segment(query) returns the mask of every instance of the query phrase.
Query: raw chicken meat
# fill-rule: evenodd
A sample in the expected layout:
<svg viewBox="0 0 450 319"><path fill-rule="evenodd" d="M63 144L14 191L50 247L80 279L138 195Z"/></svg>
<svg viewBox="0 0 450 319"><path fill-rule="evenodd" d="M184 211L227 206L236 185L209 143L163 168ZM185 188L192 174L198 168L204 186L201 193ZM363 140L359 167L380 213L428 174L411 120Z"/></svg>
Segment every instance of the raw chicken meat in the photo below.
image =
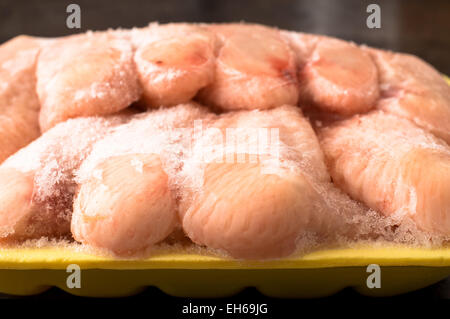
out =
<svg viewBox="0 0 450 319"><path fill-rule="evenodd" d="M214 78L215 59L214 55L215 45L215 35L202 26L185 24L168 24L164 25L152 24L147 28L132 31L132 40L137 49L134 57L143 89L142 101L145 106L150 107L169 106L187 102L193 98L200 89L211 83Z"/></svg>
<svg viewBox="0 0 450 319"><path fill-rule="evenodd" d="M214 81L200 92L199 99L207 105L224 110L255 109L266 109L288 104L295 105L298 100L298 86L296 72L295 56L288 44L278 30L258 25L240 24L224 24L222 25L210 25L208 28L215 33L218 38L219 44Z"/></svg>
<svg viewBox="0 0 450 319"><path fill-rule="evenodd" d="M70 235L70 217L72 210L73 197L76 185L73 179L73 172L88 154L93 143L107 133L113 125L119 124L127 118L125 115L111 117L107 119L98 117L69 120L54 127L39 138L7 159L0 167L0 241L21 240L46 236L53 237L66 236Z"/></svg>
<svg viewBox="0 0 450 319"><path fill-rule="evenodd" d="M378 79L378 74L377 69L369 54L354 44L337 39L325 38L320 38L317 42L310 58L299 73L300 91L300 99L303 103L312 104L324 110L344 114L352 114L369 111L374 105L379 96Z"/></svg>
<svg viewBox="0 0 450 319"><path fill-rule="evenodd" d="M301 32L294 32L290 31L280 30L281 35L287 42L290 46L294 53L296 60L296 64L299 70L303 68L308 62L311 58L314 50L317 45L318 41L325 39L331 39L331 38L319 35L303 33Z"/></svg>
<svg viewBox="0 0 450 319"><path fill-rule="evenodd" d="M185 125L207 113L204 109L194 104L186 104L166 110L160 110L137 115L132 121L119 127L109 136L95 144L92 152L83 164L78 173L79 190L75 199L72 223L72 232L75 239L83 243L110 251L117 255L124 256L141 253L155 244L163 240L173 231L177 221L177 210L175 200L169 189L167 175L164 170L160 156L169 151L171 139L177 136L172 130Z"/></svg>
<svg viewBox="0 0 450 319"><path fill-rule="evenodd" d="M11 40L0 46L0 163L4 161L7 157L26 145L40 135L38 120L39 108L39 102L35 90L35 62L42 43L40 39L24 36L20 36Z"/></svg>
<svg viewBox="0 0 450 319"><path fill-rule="evenodd" d="M450 87L445 81L441 74L428 64L420 59L412 55L389 52L375 49L367 49L374 59L377 65L380 75L381 99L377 102L377 107L385 111L408 119L412 121L416 124L443 139L450 145Z"/></svg>
<svg viewBox="0 0 450 319"><path fill-rule="evenodd" d="M173 231L176 221L176 206L167 185L167 176L161 168L161 162L157 154L137 154L131 154L114 156L100 163L95 167L95 171L99 176L93 176L89 181L82 183L74 204L74 213L72 223L72 232L75 239L83 243L96 247L105 248L118 255L130 255L135 254L163 240Z"/></svg>
<svg viewBox="0 0 450 319"><path fill-rule="evenodd" d="M58 123L74 117L112 114L126 108L140 97L141 91L133 59L133 51L130 43L119 34L111 32L89 32L85 34L72 36L55 40L42 50L38 60L37 71L37 91L41 105L41 110L39 119L41 130L45 131Z"/></svg>
<svg viewBox="0 0 450 319"><path fill-rule="evenodd" d="M180 215L183 228L186 233L195 243L224 250L236 258L276 258L292 254L303 240L308 240L311 236L326 237L345 231L344 218L338 213L348 213L341 207L332 207L332 205L349 204L346 200L332 194L330 180L317 139L311 127L298 108L291 106L284 106L268 111L244 111L222 115L206 124L205 134L195 137L191 156L184 159L183 169L176 173L180 200ZM241 128L245 131L237 131L237 141L228 135L233 128ZM270 129L276 129L279 134L279 141ZM334 198L323 198L329 195Z"/></svg>
<svg viewBox="0 0 450 319"><path fill-rule="evenodd" d="M236 258L278 258L323 244L332 245L369 239L408 243L441 243L450 240L450 88L436 70L416 57L369 48L329 37L285 31L253 24L154 24L139 29L98 32L46 40L21 36L0 46L0 163L6 159L0 166L0 242L7 243L42 237L73 237L77 242L121 256L140 256L164 241L179 242L183 231L194 243L227 253ZM145 113L135 114L134 107L149 108ZM210 110L197 104L193 100L203 102Z"/></svg>
<svg viewBox="0 0 450 319"><path fill-rule="evenodd" d="M296 55L300 90L300 103L314 106L326 111L346 115L367 111L374 107L379 96L378 77L378 71L370 55L355 44L325 36L283 31L282 35L287 39Z"/></svg>
<svg viewBox="0 0 450 319"><path fill-rule="evenodd" d="M340 187L354 198L383 214L401 219L405 217L413 219L419 228L426 231L450 237L450 148L446 143L408 121L380 111L374 111L369 114L355 117L321 129L319 137L334 183Z"/></svg>

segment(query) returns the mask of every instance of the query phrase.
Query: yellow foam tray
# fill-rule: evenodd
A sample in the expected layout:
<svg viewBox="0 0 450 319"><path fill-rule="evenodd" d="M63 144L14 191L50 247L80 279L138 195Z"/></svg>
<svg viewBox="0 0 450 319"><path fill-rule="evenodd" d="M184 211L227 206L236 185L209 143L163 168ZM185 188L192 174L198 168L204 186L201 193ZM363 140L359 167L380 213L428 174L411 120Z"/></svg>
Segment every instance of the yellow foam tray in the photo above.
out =
<svg viewBox="0 0 450 319"><path fill-rule="evenodd" d="M316 297L330 295L346 287L353 287L362 294L371 295L394 295L427 286L450 275L450 248L430 249L390 246L386 247L359 247L343 249L331 249L318 251L299 257L294 257L268 261L242 261L194 253L160 252L147 259L135 260L114 259L87 254L71 248L34 248L4 249L0 250L0 292L19 295L27 295L39 293L54 285L70 293L85 296L127 296L138 292L149 286L154 286L171 295L190 297L215 297L232 295L247 287L255 287L264 294L277 297ZM367 289L366 281L369 274L366 267L371 264L378 264L381 268L381 288ZM66 272L67 265L77 264L81 270L81 288L68 289L66 282L70 273Z"/></svg>
<svg viewBox="0 0 450 319"><path fill-rule="evenodd" d="M424 287L450 276L450 247L436 249L414 248L398 246L366 247L361 246L350 248L321 250L298 257L293 257L268 261L242 261L190 252L178 253L161 251L147 259L135 260L114 259L87 254L72 247L14 248L0 248L0 293L20 295L30 295L40 293L53 286L58 287L70 293L83 296L114 297L131 295L140 292L148 286L154 286L171 295L189 297L216 297L232 295L247 287L255 287L264 294L269 296L295 298L304 297L310 298L330 295L346 287L352 287L362 294L374 296L385 296L399 294ZM371 272L366 272L369 264L378 264L381 268L381 288L368 288L366 282ZM81 288L68 288L67 283L68 278L67 265L77 264L81 270Z"/></svg>

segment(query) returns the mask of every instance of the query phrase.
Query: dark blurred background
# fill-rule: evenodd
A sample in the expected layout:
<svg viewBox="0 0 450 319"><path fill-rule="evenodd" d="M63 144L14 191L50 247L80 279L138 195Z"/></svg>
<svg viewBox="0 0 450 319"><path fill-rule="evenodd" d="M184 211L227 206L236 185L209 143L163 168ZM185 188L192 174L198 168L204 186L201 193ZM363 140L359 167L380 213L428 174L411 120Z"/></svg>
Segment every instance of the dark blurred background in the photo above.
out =
<svg viewBox="0 0 450 319"><path fill-rule="evenodd" d="M0 0L0 43L19 34L26 34L42 36L59 36L83 31L122 27L145 26L149 21L170 22L184 21L193 22L219 22L240 21L255 22L286 29L325 34L373 46L416 54L429 62L443 73L450 74L450 59L447 55L450 51L450 0L344 0L340 1L330 0L261 0L257 1L229 0L218 1L208 0L129 0L125 1L103 0L22 0ZM81 6L81 29L68 29L65 22L67 17L66 8L71 2ZM381 29L369 29L366 25L366 20L369 14L366 10L369 3L377 3L381 8Z"/></svg>
<svg viewBox="0 0 450 319"><path fill-rule="evenodd" d="M25 34L48 37L65 35L92 30L122 27L145 26L151 21L168 22L220 22L243 21L260 23L285 29L329 35L377 47L416 54L426 60L443 73L450 74L450 0L433 0L429 1L417 0L290 0L261 0L257 1L229 0L218 1L208 0L165 0L157 1L131 0L123 1L101 0L22 0L0 0L0 43L20 34ZM407 299L422 300L450 299L450 278L428 288L393 299L396 302ZM81 29L68 29L66 25L66 8L71 2L81 6ZM366 20L369 14L365 10L370 3L378 4L381 8L381 29L369 29L366 25ZM152 299L157 303L185 303L149 288L146 293L135 298ZM269 300L254 290L250 289L226 301L231 302L242 302L250 300ZM339 302L350 297L359 301L364 299L348 289L334 296L332 300ZM41 301L47 298L54 299L67 298L69 294L53 289L37 298ZM298 301L283 301L268 301L281 308L298 306ZM0 299L11 297L0 295Z"/></svg>

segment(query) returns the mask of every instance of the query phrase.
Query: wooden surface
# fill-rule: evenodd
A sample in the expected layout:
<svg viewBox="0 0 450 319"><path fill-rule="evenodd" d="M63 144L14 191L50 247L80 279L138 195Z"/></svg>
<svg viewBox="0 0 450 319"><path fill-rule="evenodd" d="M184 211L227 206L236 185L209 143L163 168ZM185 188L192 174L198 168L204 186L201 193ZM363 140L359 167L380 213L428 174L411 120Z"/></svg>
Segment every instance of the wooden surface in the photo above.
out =
<svg viewBox="0 0 450 319"><path fill-rule="evenodd" d="M209 0L134 0L121 1L100 0L0 0L0 43L19 34L27 34L43 36L60 36L82 31L121 27L145 26L149 21L167 22L171 21L214 22L244 21L261 23L287 29L331 35L361 43L393 50L412 53L422 57L442 72L450 75L450 0L344 0L340 1L326 0L260 0L256 1L228 0L219 1ZM67 15L66 8L69 3L76 3L81 6L82 18L81 30L68 29L65 23ZM378 3L381 8L381 29L369 29L366 25L367 15L366 8L369 3Z"/></svg>

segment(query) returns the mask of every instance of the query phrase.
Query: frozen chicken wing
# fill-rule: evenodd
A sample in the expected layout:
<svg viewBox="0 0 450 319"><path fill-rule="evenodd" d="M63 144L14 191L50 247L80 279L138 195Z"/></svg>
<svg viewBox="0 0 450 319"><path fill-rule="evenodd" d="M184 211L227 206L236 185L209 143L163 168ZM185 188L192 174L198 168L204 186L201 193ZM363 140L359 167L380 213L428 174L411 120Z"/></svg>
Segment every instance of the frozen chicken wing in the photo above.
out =
<svg viewBox="0 0 450 319"><path fill-rule="evenodd" d="M346 213L337 201L332 203L325 198L332 187L330 180L317 139L310 125L298 108L291 106L284 106L267 111L244 111L221 115L207 123L203 135L195 137L191 158L185 158L182 170L178 172L180 206L179 211L183 228L186 233L195 243L222 250L237 258L276 258L292 254L302 242L311 236L325 237L337 234L342 225L342 232L346 231L345 220L339 215ZM237 130L235 137L230 137L230 130Z"/></svg>
<svg viewBox="0 0 450 319"><path fill-rule="evenodd" d="M43 44L43 40L36 38L25 36L19 36L0 46L0 163L20 148L25 146L40 135L40 132L38 119L40 106L36 91L35 67L38 54L40 49Z"/></svg>
<svg viewBox="0 0 450 319"><path fill-rule="evenodd" d="M70 120L60 124L45 133L33 142L10 157L0 166L0 241L19 241L36 238L70 236L70 221L72 210L73 197L76 187L74 179L74 171L88 154L93 143L106 134L111 127L125 120L125 116L115 116L108 119L102 118L83 118Z"/></svg>
<svg viewBox="0 0 450 319"><path fill-rule="evenodd" d="M294 54L287 42L281 35L278 30L259 25L239 24L225 24L221 25L212 25L208 28L217 35L219 44L216 61L214 81L200 92L198 99L207 105L223 110L232 110L267 109L288 104L295 105L298 100L298 87L295 58Z"/></svg>
<svg viewBox="0 0 450 319"><path fill-rule="evenodd" d="M215 49L215 35L204 27L198 25L182 24L168 24L164 25L152 24L149 27L132 31L132 39L136 49L134 57L139 75L140 82L143 88L142 104L149 108L164 106L171 106L182 103L186 103L194 97L200 89L211 83L214 79L215 59L214 53Z"/></svg>
<svg viewBox="0 0 450 319"><path fill-rule="evenodd" d="M83 164L77 174L79 186L74 205L74 211L71 228L74 238L78 241L88 245L106 250L120 256L128 256L143 253L166 238L174 229L178 222L176 201L169 187L167 174L163 167L161 156L169 150L174 128L181 127L206 114L206 110L194 104L178 105L168 110L157 110L137 115L128 123L116 128L112 134L95 144L92 152Z"/></svg>
<svg viewBox="0 0 450 319"><path fill-rule="evenodd" d="M285 32L284 35L288 40L296 55L298 67L298 76L300 92L299 97L301 104L308 104L319 108L324 111L345 115L366 112L374 107L379 96L378 75L377 67L369 54L353 43L329 37L293 32Z"/></svg>
<svg viewBox="0 0 450 319"><path fill-rule="evenodd" d="M400 219L406 217L413 220L419 229L444 236L450 237L450 147L444 142L405 119L379 111L375 111L365 115L359 116L322 128L319 137L334 183L348 193L351 197L364 203L382 214Z"/></svg>
<svg viewBox="0 0 450 319"><path fill-rule="evenodd" d="M124 109L140 98L141 90L133 58L133 50L131 44L126 38L113 32L87 32L89 33L56 39L50 44L44 48L39 56L37 67L37 92L41 106L39 121L41 130L45 131L57 124L71 118L86 116L105 115L111 114Z"/></svg>
<svg viewBox="0 0 450 319"><path fill-rule="evenodd" d="M450 145L450 86L445 81L442 75L437 72L434 68L419 58L412 55L385 51L376 49L367 49L372 56L379 70L381 97L377 103L377 107L387 112L410 120L419 126L443 139Z"/></svg>

